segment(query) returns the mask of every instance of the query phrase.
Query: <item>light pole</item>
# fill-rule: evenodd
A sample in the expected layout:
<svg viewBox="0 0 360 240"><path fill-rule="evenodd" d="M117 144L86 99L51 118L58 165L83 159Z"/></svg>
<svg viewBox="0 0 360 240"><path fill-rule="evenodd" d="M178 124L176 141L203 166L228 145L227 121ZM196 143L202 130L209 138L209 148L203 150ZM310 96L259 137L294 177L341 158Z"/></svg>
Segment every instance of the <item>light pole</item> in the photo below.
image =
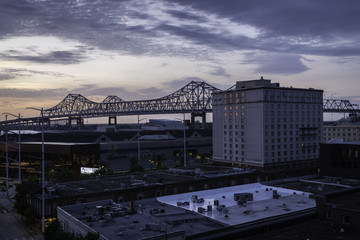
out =
<svg viewBox="0 0 360 240"><path fill-rule="evenodd" d="M7 120L7 116L10 115L18 118L18 157L19 171L18 176L19 174L19 184L21 184L21 117L19 112L18 116L7 112L4 113L1 113L6 115L6 122Z"/></svg>
<svg viewBox="0 0 360 240"><path fill-rule="evenodd" d="M186 151L186 128L185 117L185 113L183 113L183 128L184 138L183 136L184 144L184 167L186 167L186 161L187 159L186 154L187 156ZM181 119L177 118L176 119L181 121Z"/></svg>
<svg viewBox="0 0 360 240"><path fill-rule="evenodd" d="M8 177L8 160L9 162L8 157L8 130L7 119L7 115L5 115L5 126L6 142L6 196L9 197L9 193L8 188L9 190Z"/></svg>
<svg viewBox="0 0 360 240"><path fill-rule="evenodd" d="M42 233L46 232L45 231L45 190L45 165L44 146L44 123L43 112L43 108L39 109L37 108L29 107L26 109L31 109L36 110L41 112L42 133Z"/></svg>
<svg viewBox="0 0 360 240"><path fill-rule="evenodd" d="M137 133L138 149L138 163L140 167L141 163L141 157L140 142L140 123L141 121L147 119L145 118L139 119L139 114L138 117L138 124Z"/></svg>

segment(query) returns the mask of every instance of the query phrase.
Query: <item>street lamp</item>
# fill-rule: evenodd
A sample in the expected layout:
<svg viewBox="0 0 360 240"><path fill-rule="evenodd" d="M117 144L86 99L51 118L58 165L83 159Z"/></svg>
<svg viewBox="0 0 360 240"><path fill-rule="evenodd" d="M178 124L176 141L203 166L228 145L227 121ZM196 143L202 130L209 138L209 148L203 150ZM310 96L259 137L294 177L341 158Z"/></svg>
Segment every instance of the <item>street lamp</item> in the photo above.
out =
<svg viewBox="0 0 360 240"><path fill-rule="evenodd" d="M8 177L8 160L9 162L8 157L8 132L7 119L7 115L5 115L5 126L6 142L6 196L9 197L9 193L8 188L9 190Z"/></svg>
<svg viewBox="0 0 360 240"><path fill-rule="evenodd" d="M44 234L45 230L45 190L44 192L45 186L45 165L44 146L44 121L43 112L43 108L39 109L37 108L29 107L25 109L31 109L36 110L41 112L42 131L42 231Z"/></svg>
<svg viewBox="0 0 360 240"><path fill-rule="evenodd" d="M10 115L18 118L18 155L19 171L19 184L21 184L21 119L20 114L19 112L18 116L11 113L5 112L6 113L1 113L6 115L6 119L7 121L7 116Z"/></svg>
<svg viewBox="0 0 360 240"><path fill-rule="evenodd" d="M140 122L143 120L148 119L146 118L139 119L139 114L138 116L138 124L137 133L138 149L138 163L140 167L141 163L141 159L140 148Z"/></svg>
<svg viewBox="0 0 360 240"><path fill-rule="evenodd" d="M183 136L184 144L184 167L186 167L186 128L185 117L185 113L183 113L183 126L184 138ZM181 121L182 121L182 120L178 118L174 118Z"/></svg>

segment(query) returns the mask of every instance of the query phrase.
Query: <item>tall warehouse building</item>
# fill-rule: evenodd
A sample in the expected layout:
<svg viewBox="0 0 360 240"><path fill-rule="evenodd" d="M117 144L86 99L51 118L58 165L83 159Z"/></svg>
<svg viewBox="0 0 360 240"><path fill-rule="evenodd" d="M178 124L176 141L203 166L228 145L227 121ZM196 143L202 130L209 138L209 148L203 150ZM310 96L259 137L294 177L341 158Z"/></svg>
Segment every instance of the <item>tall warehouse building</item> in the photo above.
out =
<svg viewBox="0 0 360 240"><path fill-rule="evenodd" d="M277 83L271 83L271 80L265 80L261 76L261 80L238 81L234 87L228 90L214 93L213 100L213 157L214 161L238 164L270 169L311 166L319 163L319 150L322 139L323 113L323 91L315 89L306 89L282 87Z"/></svg>

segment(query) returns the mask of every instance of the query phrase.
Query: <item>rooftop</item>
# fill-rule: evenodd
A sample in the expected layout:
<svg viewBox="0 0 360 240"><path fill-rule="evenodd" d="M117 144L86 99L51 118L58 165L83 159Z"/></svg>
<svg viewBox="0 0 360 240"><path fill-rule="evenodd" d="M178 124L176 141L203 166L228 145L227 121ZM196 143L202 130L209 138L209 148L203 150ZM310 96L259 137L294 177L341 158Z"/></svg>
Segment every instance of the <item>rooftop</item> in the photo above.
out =
<svg viewBox="0 0 360 240"><path fill-rule="evenodd" d="M212 219L218 222L231 226L271 217L308 209L316 207L314 199L309 198L310 194L308 193L277 187L266 186L258 183L249 184L203 191L160 197L156 199L160 202L165 203L173 206L177 206L187 210L201 213L204 216ZM252 195L253 199L241 204L235 199L235 195L240 193ZM275 191L278 197L274 197Z"/></svg>
<svg viewBox="0 0 360 240"><path fill-rule="evenodd" d="M166 233L181 233L185 232L185 236L194 236L198 234L205 233L230 227L250 223L255 223L259 220L270 220L274 217L282 216L286 216L307 210L315 207L315 200L309 197L310 193L263 185L259 183L210 190L188 193L150 199L140 200L119 204L113 203L112 200L61 207L70 215L81 221L81 223L93 229L109 239L116 239L120 237L135 239L141 239L159 235ZM247 195L252 194L253 198L239 204L239 201L234 201L234 195L240 193ZM219 205L217 205L215 200L219 200ZM195 201L194 195L198 196Z"/></svg>
<svg viewBox="0 0 360 240"><path fill-rule="evenodd" d="M193 179L185 176L178 176L171 174L167 174L166 171L150 171L152 172L140 173L136 173L120 175L115 175L103 177L98 177L83 179L79 179L70 181L56 182L49 185L56 190L52 194L53 197L58 196L69 196L83 194L100 193L106 191L112 191L122 189L129 189L144 186L148 186L168 184L179 182L184 182Z"/></svg>
<svg viewBox="0 0 360 240"><path fill-rule="evenodd" d="M360 187L357 187L347 191L345 190L336 192L329 194L332 196L325 198L327 199L327 203L334 205L339 208L343 208L350 209L360 210Z"/></svg>
<svg viewBox="0 0 360 240"><path fill-rule="evenodd" d="M81 222L77 223L85 227L87 226L100 233L104 237L108 239L145 239L161 235L176 233L183 235L184 233L171 227L167 224L149 215L142 212L142 207L136 214L132 213L131 206L124 205L115 203L110 200L106 201L102 201L96 202L62 207L58 212L63 210Z"/></svg>

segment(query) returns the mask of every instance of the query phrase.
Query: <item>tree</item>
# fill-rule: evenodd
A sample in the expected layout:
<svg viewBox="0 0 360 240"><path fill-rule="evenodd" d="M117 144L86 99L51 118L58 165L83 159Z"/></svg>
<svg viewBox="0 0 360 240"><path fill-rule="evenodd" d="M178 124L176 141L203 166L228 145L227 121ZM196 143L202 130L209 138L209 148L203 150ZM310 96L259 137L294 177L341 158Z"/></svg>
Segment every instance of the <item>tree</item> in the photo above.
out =
<svg viewBox="0 0 360 240"><path fill-rule="evenodd" d="M78 234L71 233L73 234L71 234L67 232L64 232L59 221L56 220L51 222L46 226L44 235L44 239L47 240L65 240L63 239L70 240L98 240L100 236L99 233L89 233L85 236Z"/></svg>
<svg viewBox="0 0 360 240"><path fill-rule="evenodd" d="M17 184L16 187L16 193L14 197L15 203L14 202L14 207L16 210L21 216L23 218L24 215L26 210L30 207L28 203L27 202L29 189L28 188L28 182L24 181L20 184Z"/></svg>
<svg viewBox="0 0 360 240"><path fill-rule="evenodd" d="M168 169L167 164L163 161L165 161L165 158L163 154L158 154L154 156L155 160L156 168L159 170Z"/></svg>
<svg viewBox="0 0 360 240"><path fill-rule="evenodd" d="M109 169L104 166L99 166L101 167L97 170L96 170L94 174L97 175L103 175L101 176L106 175L110 175L114 174L114 171L111 169Z"/></svg>
<svg viewBox="0 0 360 240"><path fill-rule="evenodd" d="M131 157L130 160L130 172L143 172L144 170L144 168L139 164L138 163L137 159L135 157Z"/></svg>

